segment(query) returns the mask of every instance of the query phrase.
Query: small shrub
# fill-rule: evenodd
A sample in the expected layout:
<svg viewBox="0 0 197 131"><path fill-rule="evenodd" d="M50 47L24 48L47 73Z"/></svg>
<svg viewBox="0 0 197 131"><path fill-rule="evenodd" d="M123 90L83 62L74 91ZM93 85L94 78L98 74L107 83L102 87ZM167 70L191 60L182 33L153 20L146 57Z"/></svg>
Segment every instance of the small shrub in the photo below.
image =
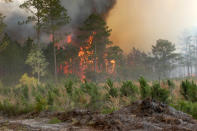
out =
<svg viewBox="0 0 197 131"><path fill-rule="evenodd" d="M130 97L128 96L136 97L136 93L138 92L138 87L134 85L131 81L127 81L123 82L123 83L120 89L121 96L123 96Z"/></svg>
<svg viewBox="0 0 197 131"><path fill-rule="evenodd" d="M170 93L169 92L167 89L161 88L160 84L159 83L155 83L155 85L154 83L151 89L151 93L152 99L162 102L167 103L169 96Z"/></svg>
<svg viewBox="0 0 197 131"><path fill-rule="evenodd" d="M175 87L175 83L171 80L167 80L167 83L170 90L173 90Z"/></svg>
<svg viewBox="0 0 197 131"><path fill-rule="evenodd" d="M114 97L118 97L118 89L114 87L114 84L112 80L110 79L109 78L106 82L106 83L108 87L107 90L108 88L108 92L110 96Z"/></svg>
<svg viewBox="0 0 197 131"><path fill-rule="evenodd" d="M117 110L116 108L104 108L101 113L104 114L110 114Z"/></svg>
<svg viewBox="0 0 197 131"><path fill-rule="evenodd" d="M79 88L75 88L73 91L73 93L71 97L70 96L71 101L72 101L76 104L78 104L80 101L80 96L85 95L83 94L84 92Z"/></svg>
<svg viewBox="0 0 197 131"><path fill-rule="evenodd" d="M85 82L85 83L81 85L81 88L84 93L86 93L91 97L90 102L87 106L89 108L95 109L99 109L102 105L102 101L101 103L102 96L99 92L100 86L99 88L96 84L92 83L89 83Z"/></svg>
<svg viewBox="0 0 197 131"><path fill-rule="evenodd" d="M73 91L73 82L70 80L66 82L65 86L66 90L69 95L72 95Z"/></svg>
<svg viewBox="0 0 197 131"><path fill-rule="evenodd" d="M46 110L47 104L47 103L46 99L40 96L37 96L36 99L36 104L35 108L36 112L40 112L44 110Z"/></svg>
<svg viewBox="0 0 197 131"><path fill-rule="evenodd" d="M29 98L29 88L27 86L23 86L25 87L22 87L22 92L23 96L27 101Z"/></svg>
<svg viewBox="0 0 197 131"><path fill-rule="evenodd" d="M193 102L197 102L197 86L193 81L191 82L187 80L186 81L182 81L181 86L180 92L182 96L183 96L185 100L188 100Z"/></svg>
<svg viewBox="0 0 197 131"><path fill-rule="evenodd" d="M40 95L45 95L46 90L44 86L40 85L38 85L36 89L36 92Z"/></svg>
<svg viewBox="0 0 197 131"><path fill-rule="evenodd" d="M109 95L113 97L118 97L118 89L116 88L111 88L109 91Z"/></svg>
<svg viewBox="0 0 197 131"><path fill-rule="evenodd" d="M146 98L150 97L151 93L151 88L148 84L146 80L142 77L141 76L139 80L140 86L140 91L141 97L142 99L146 99Z"/></svg>
<svg viewBox="0 0 197 131"><path fill-rule="evenodd" d="M54 96L52 92L50 91L48 91L48 98L47 102L48 100L48 105L51 105L52 106L54 102Z"/></svg>
<svg viewBox="0 0 197 131"><path fill-rule="evenodd" d="M52 124L57 124L63 122L56 117L53 118L47 123Z"/></svg>
<svg viewBox="0 0 197 131"><path fill-rule="evenodd" d="M7 100L2 100L4 101L0 102L0 112L4 115L11 116L15 116L20 114L19 109L19 104L15 104L15 105L11 103Z"/></svg>
<svg viewBox="0 0 197 131"><path fill-rule="evenodd" d="M178 103L174 105L170 105L176 108L178 110L182 111L191 115L196 119L197 119L197 111L196 113L197 107L197 103L193 103L189 101L180 100L179 102L178 100Z"/></svg>
<svg viewBox="0 0 197 131"><path fill-rule="evenodd" d="M109 88L114 88L114 84L112 80L111 79L107 79L106 83Z"/></svg>
<svg viewBox="0 0 197 131"><path fill-rule="evenodd" d="M18 85L19 87L25 85L29 87L36 86L37 80L36 78L28 76L28 74L26 73L24 74L23 74L19 81L21 83Z"/></svg>
<svg viewBox="0 0 197 131"><path fill-rule="evenodd" d="M54 88L53 91L53 93L57 95L58 96L60 96L60 92L58 88Z"/></svg>

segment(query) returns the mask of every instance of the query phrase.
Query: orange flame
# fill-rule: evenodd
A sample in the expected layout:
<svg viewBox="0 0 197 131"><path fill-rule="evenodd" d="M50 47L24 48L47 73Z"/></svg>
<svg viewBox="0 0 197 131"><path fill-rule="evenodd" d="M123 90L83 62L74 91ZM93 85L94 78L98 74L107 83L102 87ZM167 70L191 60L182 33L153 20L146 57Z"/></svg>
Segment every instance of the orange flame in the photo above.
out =
<svg viewBox="0 0 197 131"><path fill-rule="evenodd" d="M82 81L84 81L85 78L86 80L85 72L87 69L90 70L94 71L95 65L95 61L96 63L96 70L98 73L102 71L102 70L106 70L107 73L111 74L115 74L116 62L115 60L110 60L106 59L107 55L107 54L104 55L105 63L105 65L98 65L98 58L95 59L97 60L92 59L94 54L94 51L92 50L91 49L94 39L96 32L93 32L88 38L86 41L87 42L87 46L81 46L79 52L78 51L78 56L80 61L79 66L80 71L76 72L78 71L73 70L72 65L72 59L68 60L70 61L65 61L65 63L59 66L58 72L59 70L66 75L75 73L76 74L79 76ZM60 43L55 43L55 45L58 49L61 48L65 48L63 47L65 46L61 47L62 43L68 43L66 44L72 43L72 35L68 35L62 42L60 40ZM53 38L52 34L51 36L50 34L50 40L54 39Z"/></svg>
<svg viewBox="0 0 197 131"><path fill-rule="evenodd" d="M72 37L73 36L69 35L67 37L67 42L69 45L72 41Z"/></svg>

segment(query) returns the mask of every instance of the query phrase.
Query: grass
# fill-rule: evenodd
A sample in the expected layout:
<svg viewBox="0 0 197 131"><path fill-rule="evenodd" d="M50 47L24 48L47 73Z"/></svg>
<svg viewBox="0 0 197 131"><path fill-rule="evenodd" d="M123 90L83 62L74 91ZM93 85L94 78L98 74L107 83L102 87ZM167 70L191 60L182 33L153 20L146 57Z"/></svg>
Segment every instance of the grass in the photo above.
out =
<svg viewBox="0 0 197 131"><path fill-rule="evenodd" d="M66 111L74 109L86 109L96 111L100 111L104 114L109 114L119 109L124 106L126 106L137 100L149 98L166 103L171 105L177 109L192 115L195 118L197 118L197 114L194 112L197 108L197 104L196 98L197 94L196 87L195 83L190 81L185 82L185 81L176 82L172 81L164 81L160 84L157 82L148 82L143 78L141 77L138 82L127 81L123 81L120 83L115 82L109 79L105 83L101 83L97 84L90 82L71 81L70 79L55 85L52 83L43 83L39 86L35 86L24 81L22 82L28 85L20 84L20 83L15 87L5 87L1 84L0 91L0 112L9 116L15 116L31 112L35 112L39 113L43 111ZM51 123L55 123L59 122L56 118L51 119ZM189 86L189 91L185 91L183 94L183 89L188 89ZM187 99L189 94L191 98Z"/></svg>
<svg viewBox="0 0 197 131"><path fill-rule="evenodd" d="M62 122L62 121L57 118L58 117L52 117L54 118L50 119L51 120L47 123L52 124L58 124Z"/></svg>

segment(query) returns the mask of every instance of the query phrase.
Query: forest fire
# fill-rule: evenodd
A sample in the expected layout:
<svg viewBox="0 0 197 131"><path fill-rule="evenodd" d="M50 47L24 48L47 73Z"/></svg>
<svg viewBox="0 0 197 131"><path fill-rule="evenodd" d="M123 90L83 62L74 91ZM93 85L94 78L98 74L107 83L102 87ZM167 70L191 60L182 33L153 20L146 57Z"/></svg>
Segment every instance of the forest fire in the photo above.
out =
<svg viewBox="0 0 197 131"><path fill-rule="evenodd" d="M72 37L73 36L69 35L67 37L67 42L69 45L72 41Z"/></svg>
<svg viewBox="0 0 197 131"><path fill-rule="evenodd" d="M65 75L74 74L80 77L81 80L87 79L86 78L85 74L87 70L94 71L95 71L100 74L101 70L98 65L98 57L95 57L95 53L93 49L92 51L92 47L94 43L94 37L96 34L96 32L91 33L91 34L86 41L87 45L85 46L83 45L79 47L78 57L80 61L78 67L79 65L79 72L74 72L72 68L72 61L74 60L70 59L69 61L65 61L63 64L59 64L59 66L57 66L57 71L58 73L62 73ZM55 43L54 45L57 49L58 50L63 49L65 52L66 50L66 45L68 44L75 45L73 40L72 39L72 35L68 35L64 41L60 41ZM105 60L105 69L103 69L107 72L105 73L112 74L115 72L116 62L115 60L108 60L105 58L104 58ZM52 43L53 39L53 35L50 35L50 40ZM107 56L103 56L105 57Z"/></svg>

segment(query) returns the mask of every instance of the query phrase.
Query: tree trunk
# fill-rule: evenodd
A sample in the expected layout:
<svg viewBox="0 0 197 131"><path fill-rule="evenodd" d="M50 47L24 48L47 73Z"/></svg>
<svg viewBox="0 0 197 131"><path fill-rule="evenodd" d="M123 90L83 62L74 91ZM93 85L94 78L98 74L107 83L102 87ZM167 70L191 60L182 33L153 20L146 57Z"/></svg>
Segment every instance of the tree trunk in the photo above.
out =
<svg viewBox="0 0 197 131"><path fill-rule="evenodd" d="M40 72L38 72L38 77L37 75L38 79L38 85L40 85Z"/></svg>
<svg viewBox="0 0 197 131"><path fill-rule="evenodd" d="M41 48L40 41L40 27L41 29L40 24L40 17L38 15L37 24L37 43L39 48Z"/></svg>
<svg viewBox="0 0 197 131"><path fill-rule="evenodd" d="M55 41L55 37L54 39L55 35L54 31L52 32L53 38L52 36L53 48L54 62L54 71L55 83L57 83L57 63L56 52Z"/></svg>
<svg viewBox="0 0 197 131"><path fill-rule="evenodd" d="M96 49L96 45L95 43L94 54L94 79L96 83L97 79L96 76L97 78L96 73L97 72L96 65L97 65L96 60L96 52L97 54Z"/></svg>

